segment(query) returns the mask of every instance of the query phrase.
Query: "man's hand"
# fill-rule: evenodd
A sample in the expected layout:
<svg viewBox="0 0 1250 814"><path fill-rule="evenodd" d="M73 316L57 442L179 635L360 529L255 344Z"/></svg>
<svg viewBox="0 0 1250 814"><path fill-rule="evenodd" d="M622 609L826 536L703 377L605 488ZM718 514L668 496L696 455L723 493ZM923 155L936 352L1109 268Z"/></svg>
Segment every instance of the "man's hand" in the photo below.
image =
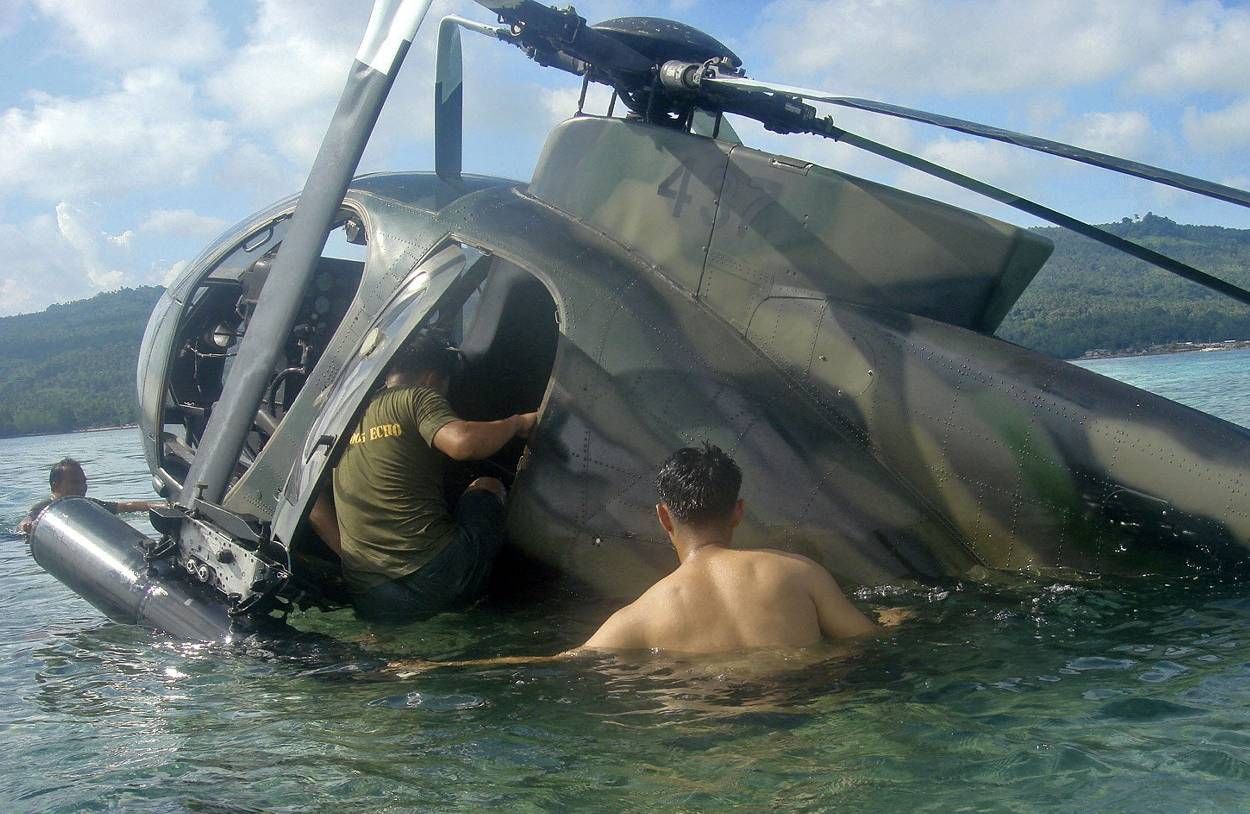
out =
<svg viewBox="0 0 1250 814"><path fill-rule="evenodd" d="M516 434L517 437L524 439L528 438L537 424L538 415L536 411L517 415L518 423Z"/></svg>
<svg viewBox="0 0 1250 814"><path fill-rule="evenodd" d="M894 627L915 617L915 613L909 609L903 608L884 608L874 610L879 624L883 627Z"/></svg>

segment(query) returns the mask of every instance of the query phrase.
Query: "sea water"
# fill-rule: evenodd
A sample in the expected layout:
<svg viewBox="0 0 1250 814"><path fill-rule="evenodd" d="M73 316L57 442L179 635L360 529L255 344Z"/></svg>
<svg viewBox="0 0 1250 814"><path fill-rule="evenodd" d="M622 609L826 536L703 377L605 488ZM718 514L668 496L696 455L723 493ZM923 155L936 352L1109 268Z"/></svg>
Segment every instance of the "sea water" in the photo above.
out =
<svg viewBox="0 0 1250 814"><path fill-rule="evenodd" d="M484 607L372 636L346 612L301 614L292 620L344 643L276 653L255 647L241 652L181 643L141 629L113 624L34 565L19 536L0 536L0 744L0 811L400 811L411 810L606 811L836 810L841 811L1242 811L1250 805L1250 599L1240 587L1179 579L1095 585L1061 582L992 589L970 585L862 592L861 603L910 607L917 617L891 637L850 647L714 662L580 660L427 671L401 677L378 670L386 659L405 655L439 659L553 652L582 640L607 611L568 596ZM66 454L83 460L94 496L120 498L147 495L149 481L135 429L0 441L0 528L9 529L46 489L47 466ZM1089 367L1249 424L1250 351L1091 361Z"/></svg>

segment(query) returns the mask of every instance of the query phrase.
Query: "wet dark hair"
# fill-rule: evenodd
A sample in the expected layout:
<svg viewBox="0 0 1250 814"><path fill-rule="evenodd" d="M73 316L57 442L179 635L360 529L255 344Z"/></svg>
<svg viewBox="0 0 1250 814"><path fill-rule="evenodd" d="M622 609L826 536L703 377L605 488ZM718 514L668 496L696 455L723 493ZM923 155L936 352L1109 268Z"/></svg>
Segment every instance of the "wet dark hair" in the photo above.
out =
<svg viewBox="0 0 1250 814"><path fill-rule="evenodd" d="M52 488L57 487L63 479L66 472L71 469L77 469L80 471L84 471L80 463L74 459L66 457L54 464L49 473L49 483Z"/></svg>
<svg viewBox="0 0 1250 814"><path fill-rule="evenodd" d="M674 518L683 523L696 525L725 519L730 515L737 500L742 478L740 469L730 456L718 447L706 442L700 448L690 447L679 449L666 460L657 474L655 483L661 502L665 504Z"/></svg>
<svg viewBox="0 0 1250 814"><path fill-rule="evenodd" d="M430 328L418 331L398 350L388 366L388 373L421 373L432 371L445 378L449 378L457 367L459 360L459 352L451 346L450 337L444 330Z"/></svg>

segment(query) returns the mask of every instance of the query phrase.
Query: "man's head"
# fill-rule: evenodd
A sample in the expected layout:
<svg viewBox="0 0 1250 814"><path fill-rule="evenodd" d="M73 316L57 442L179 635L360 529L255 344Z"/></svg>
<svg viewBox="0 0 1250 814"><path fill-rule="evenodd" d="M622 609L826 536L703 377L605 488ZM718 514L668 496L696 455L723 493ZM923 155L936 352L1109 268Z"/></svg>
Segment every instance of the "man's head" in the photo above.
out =
<svg viewBox="0 0 1250 814"><path fill-rule="evenodd" d="M399 349L387 368L387 385L421 384L445 393L451 376L459 360L459 354L450 344L449 338L445 332L435 329L421 329Z"/></svg>
<svg viewBox="0 0 1250 814"><path fill-rule="evenodd" d="M689 447L678 450L666 460L656 477L656 485L660 500L657 511L660 522L671 537L681 526L699 529L732 529L741 521L742 503L738 496L742 478L740 469L730 456L714 445L705 442L700 448Z"/></svg>
<svg viewBox="0 0 1250 814"><path fill-rule="evenodd" d="M87 481L84 470L76 460L69 458L64 458L53 466L50 471L49 480L52 494L58 497L69 496L85 496L87 489Z"/></svg>

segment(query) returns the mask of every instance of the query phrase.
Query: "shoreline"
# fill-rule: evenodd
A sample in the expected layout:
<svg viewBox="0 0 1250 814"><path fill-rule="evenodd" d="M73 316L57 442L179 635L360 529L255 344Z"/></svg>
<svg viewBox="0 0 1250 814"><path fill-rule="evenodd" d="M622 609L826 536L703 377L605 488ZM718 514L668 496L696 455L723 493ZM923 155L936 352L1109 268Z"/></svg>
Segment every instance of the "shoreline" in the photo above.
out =
<svg viewBox="0 0 1250 814"><path fill-rule="evenodd" d="M90 433L126 429L133 429L138 428L138 423L128 423L130 424L74 429L65 431L28 433L0 436L0 440L30 438L49 436Z"/></svg>
<svg viewBox="0 0 1250 814"><path fill-rule="evenodd" d="M1081 356L1064 360L1070 362L1080 362L1179 354L1206 352L1219 352L1250 349L1250 340L1226 340L1221 342L1185 343L1176 343L1160 346L1155 346L1142 350L1109 352L1105 353L1089 352Z"/></svg>

